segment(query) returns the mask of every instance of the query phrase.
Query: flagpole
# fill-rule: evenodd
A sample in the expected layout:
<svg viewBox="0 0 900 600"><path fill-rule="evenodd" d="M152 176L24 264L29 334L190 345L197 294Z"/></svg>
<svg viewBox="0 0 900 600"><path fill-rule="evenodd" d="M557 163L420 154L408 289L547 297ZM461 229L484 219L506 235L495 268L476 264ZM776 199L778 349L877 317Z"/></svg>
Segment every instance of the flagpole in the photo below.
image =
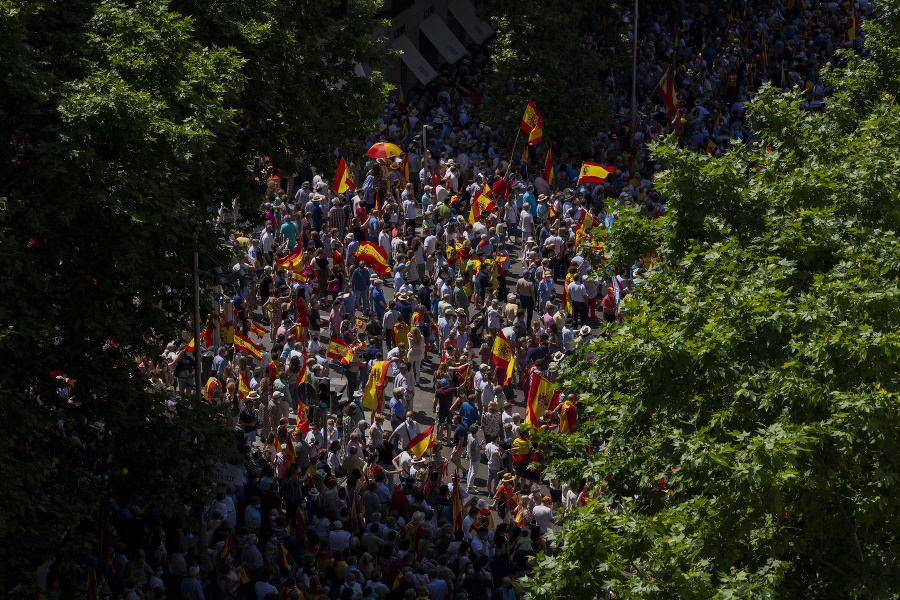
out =
<svg viewBox="0 0 900 600"><path fill-rule="evenodd" d="M509 171L511 167L512 161L517 143L518 137L522 130L521 127L518 127L517 135L515 139L513 147L511 151L510 161L508 165L507 170L504 176L504 181L508 175Z"/></svg>
<svg viewBox="0 0 900 600"><path fill-rule="evenodd" d="M633 143L634 137L636 130L636 78L637 62L638 40L638 11L639 9L638 0L635 0L634 9L633 51L633 64L632 87L631 117L630 130L631 138L630 142Z"/></svg>

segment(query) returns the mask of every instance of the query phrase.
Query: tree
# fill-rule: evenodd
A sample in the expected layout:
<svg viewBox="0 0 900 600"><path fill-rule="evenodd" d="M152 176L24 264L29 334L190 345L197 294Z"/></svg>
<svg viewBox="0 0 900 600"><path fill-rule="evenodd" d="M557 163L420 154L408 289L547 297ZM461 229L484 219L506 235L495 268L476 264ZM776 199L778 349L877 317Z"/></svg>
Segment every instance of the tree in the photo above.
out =
<svg viewBox="0 0 900 600"><path fill-rule="evenodd" d="M896 229L900 109L894 100L900 84L895 62L841 55L845 65L827 78L834 92L822 114L802 110L799 95L784 98L767 88L749 105L759 146L733 148L719 160L678 150L673 139L652 149L669 168L659 183L671 201L669 214L660 221L659 268L627 302L628 318L609 341L597 340L591 347L593 370L583 370L580 356L565 363L562 388L579 393L579 430L575 436L555 436L547 443L560 478L576 483L585 476L608 485L609 492L566 516L561 555L543 558L530 591L532 598L596 598L600 589L612 590L617 598L808 597L882 598L900 594L897 548L899 501L895 489L900 473L897 357L900 353L896 300L900 295L900 237ZM867 22L867 48L874 57L897 56L900 11L896 0L880 7L881 24ZM634 227L612 230L610 243L629 247Z"/></svg>
<svg viewBox="0 0 900 600"><path fill-rule="evenodd" d="M490 47L492 68L488 76L491 90L487 111L503 118L508 116L510 126L518 126L530 97L544 118L544 139L571 139L573 149L587 147L591 133L600 130L610 116L611 103L607 97L609 90L604 82L613 68L623 66L632 55L627 41L617 25L625 11L621 2L615 0L551 3L529 0L514 2L506 0L492 4L488 11L497 37Z"/></svg>
<svg viewBox="0 0 900 600"><path fill-rule="evenodd" d="M259 172L258 156L271 156L277 168L290 173L296 154L320 161L373 122L384 98L385 85L354 76L354 60L377 67L382 60L371 3L349 3L345 16L333 12L336 2L164 2L160 0L51 2L0 0L0 120L11 144L0 166L0 253L4 257L0 289L0 417L5 425L0 447L5 459L0 469L6 489L0 500L0 586L33 594L35 568L50 559L67 595L84 593L74 574L74 559L89 546L96 557L100 529L108 517L106 498L157 508L183 520L208 500L211 472L234 455L230 413L191 396L168 408L136 364L169 340L189 341L180 334L191 329L192 253L199 250L205 272L234 258L220 247L226 232L207 221L208 207L261 196L248 165ZM67 398L57 373L76 380ZM213 282L204 280L204 299ZM204 300L203 315L213 310Z"/></svg>

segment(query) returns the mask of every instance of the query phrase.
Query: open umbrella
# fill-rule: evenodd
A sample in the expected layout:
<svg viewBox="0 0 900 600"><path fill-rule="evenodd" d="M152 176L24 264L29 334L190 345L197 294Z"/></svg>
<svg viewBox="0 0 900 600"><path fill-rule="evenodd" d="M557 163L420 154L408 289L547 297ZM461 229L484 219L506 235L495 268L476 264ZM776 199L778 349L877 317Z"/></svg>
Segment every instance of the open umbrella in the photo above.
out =
<svg viewBox="0 0 900 600"><path fill-rule="evenodd" d="M375 143L367 152L366 156L377 159L378 158L389 159L400 155L404 152L399 147L391 143L385 142Z"/></svg>

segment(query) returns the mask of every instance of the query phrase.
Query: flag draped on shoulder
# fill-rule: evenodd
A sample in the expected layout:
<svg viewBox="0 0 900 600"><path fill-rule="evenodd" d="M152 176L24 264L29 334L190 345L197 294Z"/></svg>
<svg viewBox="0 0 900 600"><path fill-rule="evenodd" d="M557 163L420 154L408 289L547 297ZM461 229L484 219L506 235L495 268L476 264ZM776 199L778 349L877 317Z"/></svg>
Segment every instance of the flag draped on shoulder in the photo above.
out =
<svg viewBox="0 0 900 600"><path fill-rule="evenodd" d="M559 404L560 392L557 384L551 382L537 373L533 373L532 377L527 401L526 416L526 423L536 427L539 425L538 420L547 410L555 410Z"/></svg>
<svg viewBox="0 0 900 600"><path fill-rule="evenodd" d="M353 254L356 259L367 264L373 268L379 275L384 276L390 272L385 251L379 245L369 242L361 242L357 251Z"/></svg>
<svg viewBox="0 0 900 600"><path fill-rule="evenodd" d="M535 107L530 99L522 119L520 126L521 129L531 136L532 132L540 125L542 117Z"/></svg>
<svg viewBox="0 0 900 600"><path fill-rule="evenodd" d="M336 174L334 182L332 186L332 190L338 193L343 193L347 191L355 191L355 185L349 175L349 170L346 165L344 158L341 158Z"/></svg>
<svg viewBox="0 0 900 600"><path fill-rule="evenodd" d="M494 339L490 355L490 361L495 365L506 371L506 378L504 385L508 384L511 378L514 367L514 354L510 342L500 329Z"/></svg>
<svg viewBox="0 0 900 600"><path fill-rule="evenodd" d="M364 388L363 403L363 407L380 413L382 409L382 397L386 384L386 377L390 365L390 361L378 361L373 363L369 373L369 377Z"/></svg>
<svg viewBox="0 0 900 600"><path fill-rule="evenodd" d="M657 87L657 90L667 107L666 114L670 117L674 117L680 106L676 94L674 80L669 69L667 70Z"/></svg>
<svg viewBox="0 0 900 600"><path fill-rule="evenodd" d="M238 382L238 395L241 400L245 399L250 393L250 388L243 375L243 372L239 371Z"/></svg>
<svg viewBox="0 0 900 600"><path fill-rule="evenodd" d="M433 447L435 426L434 428L434 424L414 438L409 441L409 451L419 460L429 449Z"/></svg>
<svg viewBox="0 0 900 600"><path fill-rule="evenodd" d="M560 405L560 416L559 433L562 434L575 432L574 431L577 419L575 406L571 401L567 400Z"/></svg>
<svg viewBox="0 0 900 600"><path fill-rule="evenodd" d="M259 347L248 338L237 332L235 332L233 342L235 349L243 350L252 356L257 360L261 360L263 358Z"/></svg>
<svg viewBox="0 0 900 600"><path fill-rule="evenodd" d="M599 165L595 163L587 162L583 162L578 182L578 185L585 183L602 183L614 170L613 166L607 167Z"/></svg>

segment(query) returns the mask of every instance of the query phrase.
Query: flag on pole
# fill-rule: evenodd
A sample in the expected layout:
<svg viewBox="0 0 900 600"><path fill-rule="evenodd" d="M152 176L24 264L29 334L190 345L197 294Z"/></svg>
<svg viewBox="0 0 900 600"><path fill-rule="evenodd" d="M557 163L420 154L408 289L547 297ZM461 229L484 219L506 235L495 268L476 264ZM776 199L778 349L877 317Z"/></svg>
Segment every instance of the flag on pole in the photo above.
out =
<svg viewBox="0 0 900 600"><path fill-rule="evenodd" d="M364 330L365 324L364 320L360 317L356 317L356 328L360 330Z"/></svg>
<svg viewBox="0 0 900 600"><path fill-rule="evenodd" d="M402 570L398 570L397 574L393 582L391 587L392 591L396 591L399 586L406 580L402 572Z"/></svg>
<svg viewBox="0 0 900 600"><path fill-rule="evenodd" d="M232 547L233 543L233 532L229 532L228 537L222 549L217 558L217 565L219 565L230 557Z"/></svg>
<svg viewBox="0 0 900 600"><path fill-rule="evenodd" d="M250 321L250 327L251 331L260 339L265 335L266 331L265 327L259 324L254 321Z"/></svg>
<svg viewBox="0 0 900 600"><path fill-rule="evenodd" d="M577 186L583 183L602 183L606 178L610 174L614 171L614 167L606 167L590 162L583 162L582 168L580 172L580 175Z"/></svg>
<svg viewBox="0 0 900 600"><path fill-rule="evenodd" d="M551 382L543 377L538 373L532 373L526 410L526 423L536 427L539 425L538 420L547 410L555 410L559 404L560 392L557 384Z"/></svg>
<svg viewBox="0 0 900 600"><path fill-rule="evenodd" d="M498 332L494 339L490 355L490 362L499 367L506 370L506 379L503 385L507 385L511 378L514 367L514 354L510 343L501 329Z"/></svg>
<svg viewBox="0 0 900 600"><path fill-rule="evenodd" d="M400 172L403 178L404 183L409 183L410 179L409 174L409 167L407 158L408 154L404 154L403 158L400 164Z"/></svg>
<svg viewBox="0 0 900 600"><path fill-rule="evenodd" d="M543 121L541 116L539 116L538 121L534 128L529 132L528 145L535 145L541 143L542 139L542 133Z"/></svg>
<svg viewBox="0 0 900 600"><path fill-rule="evenodd" d="M253 356L257 360L262 360L262 355L258 346L251 341L250 339L235 331L233 341L235 349L242 350Z"/></svg>
<svg viewBox="0 0 900 600"><path fill-rule="evenodd" d="M239 371L238 384L238 395L241 400L246 399L250 392L251 391L248 384L243 376L243 372Z"/></svg>
<svg viewBox="0 0 900 600"><path fill-rule="evenodd" d="M364 388L363 407L374 411L379 414L382 409L382 398L384 390L386 386L386 376L390 366L390 361L374 362L370 370L368 379Z"/></svg>
<svg viewBox="0 0 900 600"><path fill-rule="evenodd" d="M338 193L343 193L349 190L351 191L355 191L355 184L350 177L349 170L346 165L344 158L342 156L337 170L334 182L332 186L332 190Z"/></svg>
<svg viewBox="0 0 900 600"><path fill-rule="evenodd" d="M859 38L861 32L857 10L855 5L851 4L851 12L846 35L846 40L851 42Z"/></svg>
<svg viewBox="0 0 900 600"><path fill-rule="evenodd" d="M388 264L385 252L381 247L373 243L364 241L360 243L359 247L353 255L356 259L369 265L375 270L378 275L384 276L390 272L390 268Z"/></svg>
<svg viewBox="0 0 900 600"><path fill-rule="evenodd" d="M352 353L348 345L339 338L331 337L326 357L336 359L345 365L349 364Z"/></svg>
<svg viewBox="0 0 900 600"><path fill-rule="evenodd" d="M409 441L409 451L419 460L429 449L433 447L435 426L433 425Z"/></svg>
<svg viewBox="0 0 900 600"><path fill-rule="evenodd" d="M666 112L667 116L672 117L676 114L680 105L677 98L674 81L672 76L670 70L667 70L657 87L658 92L662 98L667 108Z"/></svg>
<svg viewBox="0 0 900 600"><path fill-rule="evenodd" d="M284 546L280 542L278 545L278 555L279 563L281 567L288 567L290 563L290 555Z"/></svg>
<svg viewBox="0 0 900 600"><path fill-rule="evenodd" d="M522 119L520 126L520 128L530 136L533 130L539 126L541 119L541 115L536 109L532 101L530 99Z"/></svg>
<svg viewBox="0 0 900 600"><path fill-rule="evenodd" d="M89 561L89 566L86 585L86 600L99 600L96 572L92 557Z"/></svg>
<svg viewBox="0 0 900 600"><path fill-rule="evenodd" d="M237 578L239 585L243 585L251 581L251 577L246 565L247 564L243 564L235 570L235 574Z"/></svg>
<svg viewBox="0 0 900 600"><path fill-rule="evenodd" d="M551 149L548 147L547 155L544 164L544 177L548 185L552 185L554 174L553 167L551 159Z"/></svg>

